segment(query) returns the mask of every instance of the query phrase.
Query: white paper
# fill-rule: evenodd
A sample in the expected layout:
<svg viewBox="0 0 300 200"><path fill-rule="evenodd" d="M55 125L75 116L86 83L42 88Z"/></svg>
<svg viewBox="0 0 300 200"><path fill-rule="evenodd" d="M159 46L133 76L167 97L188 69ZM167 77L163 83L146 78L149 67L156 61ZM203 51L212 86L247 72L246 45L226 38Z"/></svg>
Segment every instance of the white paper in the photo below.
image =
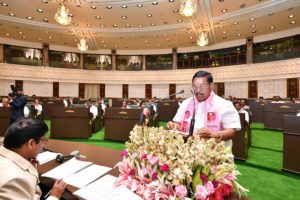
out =
<svg viewBox="0 0 300 200"><path fill-rule="evenodd" d="M115 188L114 184L116 180L116 177L110 175L106 175L98 180L83 188L74 192L73 194L84 200L121 200L119 199L126 200L140 200L143 198L141 198L137 195L125 187L121 186L117 188Z"/></svg>
<svg viewBox="0 0 300 200"><path fill-rule="evenodd" d="M59 153L56 153L48 151L44 151L44 152L38 154L37 159L39 161L40 165L44 164L52 160L56 159L56 158L58 154Z"/></svg>
<svg viewBox="0 0 300 200"><path fill-rule="evenodd" d="M92 162L82 161L75 159L77 158L72 158L72 159L66 162L51 170L41 175L47 177L49 177L55 179L62 179L68 177L73 174L88 166L92 164Z"/></svg>
<svg viewBox="0 0 300 200"><path fill-rule="evenodd" d="M90 166L68 177L63 179L66 183L74 186L78 188L82 188L95 180L112 169L112 168L107 167L94 164Z"/></svg>

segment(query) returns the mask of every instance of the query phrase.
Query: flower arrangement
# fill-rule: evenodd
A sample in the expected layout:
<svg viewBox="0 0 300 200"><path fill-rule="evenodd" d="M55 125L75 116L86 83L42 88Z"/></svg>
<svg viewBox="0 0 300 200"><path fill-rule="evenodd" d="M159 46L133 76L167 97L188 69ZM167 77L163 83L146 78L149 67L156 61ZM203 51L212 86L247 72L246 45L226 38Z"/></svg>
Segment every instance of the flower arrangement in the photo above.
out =
<svg viewBox="0 0 300 200"><path fill-rule="evenodd" d="M186 143L181 135L161 128L135 126L131 133L129 142L126 142L126 149L120 153L124 159L116 165L119 167L120 174L115 184L117 186L124 185L144 199L148 200L157 199L188 199L188 198L200 200L219 200L232 194L234 185L240 194L247 191L235 181L239 173L236 169L230 147L226 148L223 142L218 142L214 139L207 140L188 137Z"/></svg>

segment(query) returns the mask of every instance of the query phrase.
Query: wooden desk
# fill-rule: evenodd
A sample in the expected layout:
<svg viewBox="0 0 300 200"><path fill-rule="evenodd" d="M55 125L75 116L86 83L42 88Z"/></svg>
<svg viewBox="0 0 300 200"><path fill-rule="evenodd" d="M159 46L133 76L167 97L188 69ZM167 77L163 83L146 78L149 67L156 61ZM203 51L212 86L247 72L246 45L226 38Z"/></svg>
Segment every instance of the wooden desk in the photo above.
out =
<svg viewBox="0 0 300 200"><path fill-rule="evenodd" d="M248 156L249 142L249 138L251 137L249 133L249 126L247 122L245 120L245 114L243 113L239 113L241 125L241 130L236 132L236 133L233 139L232 140L233 144L232 148L232 152L235 158L235 159L242 160L246 160Z"/></svg>
<svg viewBox="0 0 300 200"><path fill-rule="evenodd" d="M7 129L10 125L10 120L11 112L10 107L0 107L0 136L4 136L5 133Z"/></svg>
<svg viewBox="0 0 300 200"><path fill-rule="evenodd" d="M299 127L300 121L300 117L295 116L291 115L285 115L283 118L284 123L283 132L284 132L283 139L283 170L294 172L300 174L300 150L299 145L300 147L300 125Z"/></svg>
<svg viewBox="0 0 300 200"><path fill-rule="evenodd" d="M160 101L158 104L158 112L160 115L160 120L168 121L172 121L174 117L176 114L177 110L179 106L177 101Z"/></svg>
<svg viewBox="0 0 300 200"><path fill-rule="evenodd" d="M52 107L51 128L51 138L89 138L92 134L92 122L91 115L88 108L68 108L56 107Z"/></svg>
<svg viewBox="0 0 300 200"><path fill-rule="evenodd" d="M142 110L140 109L132 109L112 108L107 108L105 112L105 134L104 138L107 140L126 141L128 141L130 132L133 128L139 121L141 114Z"/></svg>
<svg viewBox="0 0 300 200"><path fill-rule="evenodd" d="M50 139L45 148L57 152L61 153L65 156L70 154L72 151L77 150L81 153L79 154L86 156L86 158L78 158L81 160L90 161L96 164L113 168L118 162L122 160L120 155L120 151L102 147L89 145L76 142L70 142ZM52 161L40 166L39 169L40 175L56 167L60 164L55 161ZM78 189L78 188L69 185L66 192L64 193L63 198L67 200L78 200L78 198L72 194L72 193ZM50 189L55 181L51 179L46 177L41 177L40 179L42 184L46 186ZM119 172L117 168L116 168L107 173L114 176L118 176Z"/></svg>
<svg viewBox="0 0 300 200"><path fill-rule="evenodd" d="M267 103L266 105L265 103L264 114L264 124L265 128L283 130L283 116L286 115L296 115L297 111L300 110L300 104L290 103Z"/></svg>
<svg viewBox="0 0 300 200"><path fill-rule="evenodd" d="M63 101L61 100L52 100L46 99L48 100L43 99L42 101L43 111L42 111L44 119L49 120L51 118L52 112L52 108L55 107L63 108L64 106Z"/></svg>
<svg viewBox="0 0 300 200"><path fill-rule="evenodd" d="M262 104L258 102L253 101L249 101L249 106L252 113L252 119L251 117L252 122L264 123L264 105L266 104Z"/></svg>

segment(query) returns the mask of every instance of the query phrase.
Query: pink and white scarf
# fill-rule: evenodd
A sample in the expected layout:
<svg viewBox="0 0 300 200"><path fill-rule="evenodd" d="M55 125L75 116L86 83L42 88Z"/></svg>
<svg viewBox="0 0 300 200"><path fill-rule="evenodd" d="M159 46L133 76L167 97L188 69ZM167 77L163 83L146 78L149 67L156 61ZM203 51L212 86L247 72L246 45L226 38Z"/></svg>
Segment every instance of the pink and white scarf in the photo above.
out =
<svg viewBox="0 0 300 200"><path fill-rule="evenodd" d="M214 92L211 92L210 96L204 101L204 113L205 111L204 118L204 127L205 127L212 131L220 131L221 129L221 120L219 115L213 103L213 100L215 96ZM190 124L194 110L197 111L197 110L199 103L197 99L196 102L196 108L194 108L194 103L193 97L188 104L185 111L181 121L180 127L180 131L185 132L189 132L190 126Z"/></svg>

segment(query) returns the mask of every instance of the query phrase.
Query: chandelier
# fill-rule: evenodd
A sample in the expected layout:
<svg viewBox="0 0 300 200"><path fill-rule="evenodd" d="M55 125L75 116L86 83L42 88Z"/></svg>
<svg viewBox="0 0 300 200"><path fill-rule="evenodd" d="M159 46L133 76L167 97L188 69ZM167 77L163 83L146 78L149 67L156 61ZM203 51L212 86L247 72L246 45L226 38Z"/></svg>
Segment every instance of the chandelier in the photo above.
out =
<svg viewBox="0 0 300 200"><path fill-rule="evenodd" d="M83 39L80 39L80 43L78 44L77 45L78 49L82 51L87 51L88 49L88 47L87 42L85 38L81 38Z"/></svg>
<svg viewBox="0 0 300 200"><path fill-rule="evenodd" d="M183 0L183 4L182 2L180 9L180 14L186 17L190 17L194 15L196 13L197 7L196 2L195 4L194 0Z"/></svg>
<svg viewBox="0 0 300 200"><path fill-rule="evenodd" d="M201 32L197 41L197 45L201 47L203 47L207 45L208 44L208 40L206 32L202 31L204 32Z"/></svg>
<svg viewBox="0 0 300 200"><path fill-rule="evenodd" d="M69 15L69 9L65 7L64 1L63 1L57 11L57 12L54 17L57 23L61 24L62 25L67 25L71 23L71 17Z"/></svg>

